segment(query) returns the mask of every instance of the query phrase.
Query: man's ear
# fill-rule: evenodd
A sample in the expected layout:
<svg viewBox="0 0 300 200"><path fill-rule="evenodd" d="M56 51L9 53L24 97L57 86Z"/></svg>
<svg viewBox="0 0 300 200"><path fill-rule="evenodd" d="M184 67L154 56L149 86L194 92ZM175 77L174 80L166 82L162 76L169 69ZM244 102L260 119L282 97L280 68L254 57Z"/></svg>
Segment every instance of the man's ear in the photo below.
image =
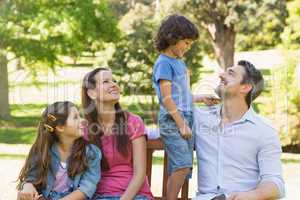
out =
<svg viewBox="0 0 300 200"><path fill-rule="evenodd" d="M93 90L89 89L87 90L87 94L91 99L95 100L96 98L96 92Z"/></svg>
<svg viewBox="0 0 300 200"><path fill-rule="evenodd" d="M242 91L241 92L245 94L247 94L252 90L253 86L250 84L244 84L242 88Z"/></svg>

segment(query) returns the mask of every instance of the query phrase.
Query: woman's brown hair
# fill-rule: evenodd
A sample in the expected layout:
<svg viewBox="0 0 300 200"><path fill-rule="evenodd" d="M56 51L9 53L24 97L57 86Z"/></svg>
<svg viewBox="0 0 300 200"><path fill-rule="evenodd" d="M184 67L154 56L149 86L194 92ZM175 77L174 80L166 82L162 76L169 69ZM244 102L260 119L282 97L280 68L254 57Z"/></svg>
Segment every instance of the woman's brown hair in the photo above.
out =
<svg viewBox="0 0 300 200"><path fill-rule="evenodd" d="M88 92L89 89L93 89L96 87L96 83L95 76L98 72L103 71L109 71L109 68L97 68L85 75L82 86L82 106L84 110L84 117L88 120L89 124L89 137L91 142L96 145L102 150L101 140L100 139L103 134L102 128L100 126L98 120L99 113L98 112L94 100L89 97ZM114 132L117 143L117 150L122 156L127 157L129 149L129 138L127 134L127 112L123 111L119 103L116 103L115 106L116 114L115 119ZM101 162L101 168L105 171L109 170L109 166L107 160L103 154Z"/></svg>
<svg viewBox="0 0 300 200"><path fill-rule="evenodd" d="M22 183L26 182L32 170L35 170L34 179L29 181L39 190L47 186L47 176L48 172L53 170L51 164L51 147L60 140L55 131L56 127L60 125L65 125L69 115L72 107L76 107L73 103L66 101L63 102L57 102L50 105L45 109L39 122L38 128L37 137L34 143L31 148L28 156L18 178L18 183L17 188L21 190ZM82 138L77 138L72 147L71 153L68 159L68 177L74 178L76 174L79 174L86 170L88 167L86 155L86 148L87 142Z"/></svg>

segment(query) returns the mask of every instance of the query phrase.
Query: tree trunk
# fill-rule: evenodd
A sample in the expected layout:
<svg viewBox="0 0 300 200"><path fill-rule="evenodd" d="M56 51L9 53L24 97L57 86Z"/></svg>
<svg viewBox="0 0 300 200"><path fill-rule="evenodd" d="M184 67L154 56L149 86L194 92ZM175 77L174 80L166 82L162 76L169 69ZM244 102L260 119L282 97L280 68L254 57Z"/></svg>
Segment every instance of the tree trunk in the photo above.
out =
<svg viewBox="0 0 300 200"><path fill-rule="evenodd" d="M4 119L8 119L10 118L9 99L9 93L8 76L8 71L7 66L8 62L5 53L1 52L1 49L0 51L0 118Z"/></svg>
<svg viewBox="0 0 300 200"><path fill-rule="evenodd" d="M234 62L234 51L235 39L236 33L233 26L227 27L229 26L224 25L224 23L217 23L217 22L213 24L208 24L207 29L211 37L216 58L219 65L222 69L225 69L232 66Z"/></svg>

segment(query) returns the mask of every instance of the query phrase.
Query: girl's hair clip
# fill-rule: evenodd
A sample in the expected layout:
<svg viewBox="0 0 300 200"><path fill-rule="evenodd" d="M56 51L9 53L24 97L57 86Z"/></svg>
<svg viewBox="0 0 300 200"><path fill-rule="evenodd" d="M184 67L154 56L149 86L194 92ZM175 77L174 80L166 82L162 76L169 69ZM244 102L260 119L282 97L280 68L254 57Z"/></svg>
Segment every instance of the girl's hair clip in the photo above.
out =
<svg viewBox="0 0 300 200"><path fill-rule="evenodd" d="M50 114L47 114L47 116L48 120L53 121L53 122L57 120L57 119L54 115Z"/></svg>
<svg viewBox="0 0 300 200"><path fill-rule="evenodd" d="M54 132L54 128L47 124L44 124L44 127L50 132Z"/></svg>

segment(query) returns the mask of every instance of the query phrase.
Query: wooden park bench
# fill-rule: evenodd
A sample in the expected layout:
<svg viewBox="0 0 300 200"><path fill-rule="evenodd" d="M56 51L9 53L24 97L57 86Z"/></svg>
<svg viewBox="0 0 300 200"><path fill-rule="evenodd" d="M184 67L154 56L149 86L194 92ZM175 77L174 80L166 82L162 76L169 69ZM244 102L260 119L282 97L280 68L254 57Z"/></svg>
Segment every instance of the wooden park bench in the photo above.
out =
<svg viewBox="0 0 300 200"><path fill-rule="evenodd" d="M147 174L150 186L151 184L152 167L153 155L154 151L159 150L163 150L163 144L161 140L160 139L156 139L154 140L148 140L147 143ZM160 197L155 197L156 200L165 200L166 198L167 180L168 176L167 171L167 165L168 159L166 153L164 154L163 175L163 180L162 196ZM177 199L184 200L188 200L188 193L189 183L187 179L181 189L181 197Z"/></svg>

